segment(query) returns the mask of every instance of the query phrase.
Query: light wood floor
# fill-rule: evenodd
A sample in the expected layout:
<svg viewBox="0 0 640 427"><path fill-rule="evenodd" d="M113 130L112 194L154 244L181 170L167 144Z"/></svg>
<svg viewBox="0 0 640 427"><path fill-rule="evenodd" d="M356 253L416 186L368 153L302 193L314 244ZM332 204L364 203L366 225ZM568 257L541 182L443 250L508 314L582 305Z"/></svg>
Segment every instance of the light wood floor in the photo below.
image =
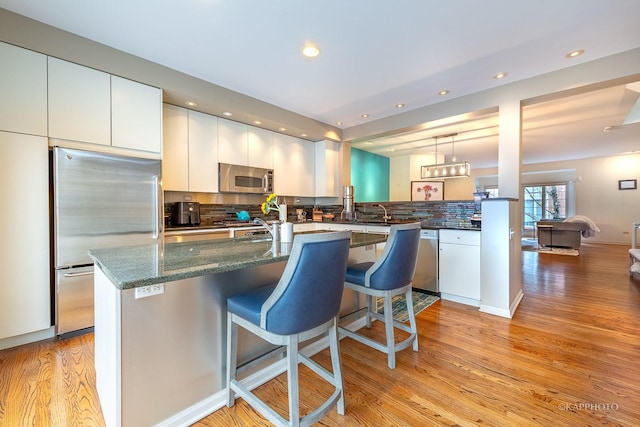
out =
<svg viewBox="0 0 640 427"><path fill-rule="evenodd" d="M396 370L386 369L386 356L349 339L341 340L341 347L346 393L346 414L340 417L334 410L320 424L331 426L391 426L468 425L527 426L640 425L640 283L629 279L627 246L583 244L578 257L523 252L524 269L523 278L525 297L512 320L480 313L475 308L444 301L437 302L418 315L420 351L415 353L408 349L398 354ZM65 340L52 340L0 351L0 426L101 426L103 422L95 389L95 375L93 367L93 334ZM199 422L197 426L256 426L269 425L241 400L232 408L223 408ZM329 389L303 366L301 370L301 401L314 405L329 394ZM259 388L258 394L286 415L286 379L284 375ZM324 366L329 366L328 352L324 351L315 357ZM383 336L379 323L370 333Z"/></svg>

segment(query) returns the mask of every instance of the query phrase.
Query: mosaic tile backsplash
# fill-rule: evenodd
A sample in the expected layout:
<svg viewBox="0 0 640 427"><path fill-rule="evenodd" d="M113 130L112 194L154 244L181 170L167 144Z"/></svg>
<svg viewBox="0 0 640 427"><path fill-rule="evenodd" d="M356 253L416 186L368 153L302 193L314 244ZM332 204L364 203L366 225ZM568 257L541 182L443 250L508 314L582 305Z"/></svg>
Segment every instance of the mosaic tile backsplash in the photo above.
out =
<svg viewBox="0 0 640 427"><path fill-rule="evenodd" d="M466 226L470 224L469 218L473 215L475 207L472 200L457 201L409 202L389 202L381 203L395 220L412 220L421 221L424 225L433 226ZM200 211L201 226L208 226L216 223L237 221L237 212L244 210L248 212L251 218L260 217L266 220L277 219L277 212L267 215L262 214L259 204L200 204ZM355 203L358 220L365 222L369 220L381 220L385 212L377 203ZM307 218L311 219L314 205L288 205L288 221L297 222L296 209L303 208L307 213ZM318 207L325 214L334 214L333 221L339 221L343 207L342 205L324 205ZM166 225L171 225L170 216L174 203L165 203L165 210Z"/></svg>

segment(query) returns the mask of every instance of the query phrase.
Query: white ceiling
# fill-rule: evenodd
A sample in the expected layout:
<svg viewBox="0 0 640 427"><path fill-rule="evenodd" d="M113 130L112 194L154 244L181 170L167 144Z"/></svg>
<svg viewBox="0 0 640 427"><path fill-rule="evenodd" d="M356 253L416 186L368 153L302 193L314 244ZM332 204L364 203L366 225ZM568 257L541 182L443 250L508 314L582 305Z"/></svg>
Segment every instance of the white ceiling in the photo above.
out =
<svg viewBox="0 0 640 427"><path fill-rule="evenodd" d="M523 163L538 163L617 155L640 150L640 123L622 125L625 119L639 98L640 94L623 84L582 94L525 106L523 110ZM436 136L458 133L455 137L438 138L438 155L444 154L448 161L454 154L459 161L465 160L470 161L473 168L495 167L498 163L498 112L487 112L486 114L464 115L422 124L418 130L372 139L353 142L353 147L388 157L425 154L432 155L435 151Z"/></svg>
<svg viewBox="0 0 640 427"><path fill-rule="evenodd" d="M466 95L640 47L640 0L485 0L394 0L325 0L313 2L294 0L104 0L0 0L0 7L252 97L329 124L347 128L456 97ZM580 151L606 155L610 139L622 139L630 152L638 142L638 125L621 125L638 94L620 87L559 101L525 107L524 153L525 163L546 160L544 153L555 152L560 158L566 155L557 147L566 140L581 144ZM497 163L497 139L493 136L477 139L474 146L462 141L472 133L462 133L470 127L484 127L496 118L484 117L465 124L457 123L456 152L474 162L474 167ZM310 60L299 53L308 41L319 45L321 56ZM582 48L585 54L569 60L564 54ZM507 72L507 78L495 81L493 74ZM621 126L604 135L604 126ZM436 93L445 89L451 92L443 97ZM434 134L450 133L444 126ZM406 105L401 110L394 106L400 102ZM388 139L373 146L391 143Z"/></svg>

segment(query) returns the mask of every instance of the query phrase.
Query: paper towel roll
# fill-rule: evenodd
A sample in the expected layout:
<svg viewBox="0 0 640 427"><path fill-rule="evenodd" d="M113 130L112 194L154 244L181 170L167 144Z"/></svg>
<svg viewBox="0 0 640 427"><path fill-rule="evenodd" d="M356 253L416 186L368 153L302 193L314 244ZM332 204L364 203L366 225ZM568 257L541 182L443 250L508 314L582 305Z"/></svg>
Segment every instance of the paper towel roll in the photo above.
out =
<svg viewBox="0 0 640 427"><path fill-rule="evenodd" d="M293 223L289 222L286 222L281 224L281 242L285 243L292 242L293 240Z"/></svg>
<svg viewBox="0 0 640 427"><path fill-rule="evenodd" d="M279 220L284 223L287 222L287 218L288 214L287 209L287 205L283 203L279 205L280 210L279 213Z"/></svg>

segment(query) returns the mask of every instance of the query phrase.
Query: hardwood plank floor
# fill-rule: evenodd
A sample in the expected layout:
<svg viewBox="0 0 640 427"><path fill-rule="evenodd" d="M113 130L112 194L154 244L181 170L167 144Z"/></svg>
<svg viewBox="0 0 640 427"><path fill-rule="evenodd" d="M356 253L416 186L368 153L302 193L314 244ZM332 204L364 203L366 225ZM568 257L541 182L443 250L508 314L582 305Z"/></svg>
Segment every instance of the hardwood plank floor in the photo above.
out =
<svg viewBox="0 0 640 427"><path fill-rule="evenodd" d="M413 426L444 425L547 426L610 425L635 426L640 424L640 283L628 278L628 246L583 244L578 257L523 252L523 282L525 297L512 320L477 312L475 308L445 301L438 302L418 315L420 351L415 353L408 349L398 353L396 370L386 369L386 356L348 338L340 341L346 392L346 414L340 417L334 410L319 423L328 426ZM101 426L103 422L95 389L95 373L93 367L93 334L62 340L52 340L0 351L0 426ZM264 426L269 425L240 398L232 408L222 408L194 425L199 426ZM306 368L301 367L301 397L303 413L331 394L329 388ZM256 390L259 395L283 414L287 414L286 377L283 375ZM327 350L313 357L326 367L331 366ZM384 334L377 321L368 333L379 337Z"/></svg>

